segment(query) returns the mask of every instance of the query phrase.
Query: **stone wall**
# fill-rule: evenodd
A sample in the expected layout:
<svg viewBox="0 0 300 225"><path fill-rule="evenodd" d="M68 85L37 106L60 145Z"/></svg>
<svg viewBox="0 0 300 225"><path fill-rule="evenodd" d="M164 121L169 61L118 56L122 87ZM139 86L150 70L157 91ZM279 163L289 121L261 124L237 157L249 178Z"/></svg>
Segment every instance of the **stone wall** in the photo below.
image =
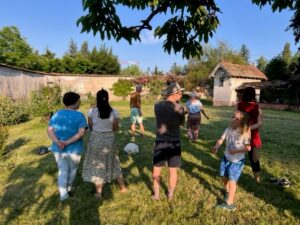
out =
<svg viewBox="0 0 300 225"><path fill-rule="evenodd" d="M109 92L111 100L120 100L121 98L113 95L110 89L115 82L122 78L125 79L130 79L130 77L114 76L106 75L102 76L98 75L76 75L54 74L42 73L25 70L20 69L0 64L0 94L4 95L8 95L14 99L20 99L28 97L33 90L37 90L44 86L49 85L57 84L61 86L64 91L75 91L79 93L83 96L90 92L95 95L97 91L103 88Z"/></svg>

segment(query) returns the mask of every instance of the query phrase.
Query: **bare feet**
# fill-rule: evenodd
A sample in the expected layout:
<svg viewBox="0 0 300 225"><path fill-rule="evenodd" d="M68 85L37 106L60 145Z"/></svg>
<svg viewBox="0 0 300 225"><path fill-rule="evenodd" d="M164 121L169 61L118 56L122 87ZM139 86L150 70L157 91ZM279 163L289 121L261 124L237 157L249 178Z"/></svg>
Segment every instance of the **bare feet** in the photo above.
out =
<svg viewBox="0 0 300 225"><path fill-rule="evenodd" d="M159 195L155 195L155 194L150 197L154 200L160 200L160 199Z"/></svg>
<svg viewBox="0 0 300 225"><path fill-rule="evenodd" d="M129 190L125 187L121 188L120 192L123 193L129 192L127 191Z"/></svg>
<svg viewBox="0 0 300 225"><path fill-rule="evenodd" d="M102 196L102 192L97 192L93 195L97 198L101 198Z"/></svg>

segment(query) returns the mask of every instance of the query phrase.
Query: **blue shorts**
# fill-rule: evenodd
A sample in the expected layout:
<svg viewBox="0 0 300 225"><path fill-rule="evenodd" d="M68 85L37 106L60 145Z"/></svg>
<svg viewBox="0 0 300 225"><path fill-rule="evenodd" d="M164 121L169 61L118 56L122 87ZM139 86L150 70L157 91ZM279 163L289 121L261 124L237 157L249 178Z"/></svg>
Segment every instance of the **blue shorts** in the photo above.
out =
<svg viewBox="0 0 300 225"><path fill-rule="evenodd" d="M237 182L242 172L244 166L245 160L246 159L243 159L237 162L232 162L228 161L226 157L224 156L221 162L220 169L220 175L226 177L231 181L233 181Z"/></svg>
<svg viewBox="0 0 300 225"><path fill-rule="evenodd" d="M142 116L140 116L139 109L134 107L132 108L131 109L131 113L130 115L131 119L131 123L134 124L137 122L137 123L141 124L142 122Z"/></svg>

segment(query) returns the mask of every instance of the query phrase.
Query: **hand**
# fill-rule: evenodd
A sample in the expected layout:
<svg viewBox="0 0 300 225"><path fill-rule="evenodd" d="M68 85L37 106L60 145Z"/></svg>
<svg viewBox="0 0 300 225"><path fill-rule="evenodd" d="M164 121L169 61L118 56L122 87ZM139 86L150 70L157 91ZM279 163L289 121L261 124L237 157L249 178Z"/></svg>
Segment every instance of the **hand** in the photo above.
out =
<svg viewBox="0 0 300 225"><path fill-rule="evenodd" d="M236 150L228 150L229 154L233 155L237 153Z"/></svg>
<svg viewBox="0 0 300 225"><path fill-rule="evenodd" d="M62 141L62 142L64 146L65 147L70 144L68 141Z"/></svg>
<svg viewBox="0 0 300 225"><path fill-rule="evenodd" d="M214 154L218 152L218 149L215 145L212 149L212 153L214 153Z"/></svg>
<svg viewBox="0 0 300 225"><path fill-rule="evenodd" d="M207 115L206 118L208 121L210 119Z"/></svg>
<svg viewBox="0 0 300 225"><path fill-rule="evenodd" d="M65 148L65 144L63 142L59 141L57 143L58 147L62 150Z"/></svg>
<svg viewBox="0 0 300 225"><path fill-rule="evenodd" d="M250 150L251 152L251 145L246 145L245 148L245 150L249 152Z"/></svg>

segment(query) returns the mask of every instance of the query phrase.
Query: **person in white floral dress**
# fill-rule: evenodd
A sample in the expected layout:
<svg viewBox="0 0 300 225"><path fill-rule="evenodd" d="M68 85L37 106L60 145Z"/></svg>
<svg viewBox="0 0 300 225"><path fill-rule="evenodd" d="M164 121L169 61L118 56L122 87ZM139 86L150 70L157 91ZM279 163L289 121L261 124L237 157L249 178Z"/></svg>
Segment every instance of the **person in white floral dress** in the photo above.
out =
<svg viewBox="0 0 300 225"><path fill-rule="evenodd" d="M110 182L115 179L120 183L121 192L126 192L127 189L124 183L124 179L122 175L122 171L120 165L120 161L118 155L118 150L115 144L115 136L114 132L119 128L119 112L110 106L108 92L102 88L101 90L97 92L97 106L88 110L88 121L91 131L83 166L82 176L84 181L95 183L96 191L95 196L101 198L102 194L103 185Z"/></svg>

